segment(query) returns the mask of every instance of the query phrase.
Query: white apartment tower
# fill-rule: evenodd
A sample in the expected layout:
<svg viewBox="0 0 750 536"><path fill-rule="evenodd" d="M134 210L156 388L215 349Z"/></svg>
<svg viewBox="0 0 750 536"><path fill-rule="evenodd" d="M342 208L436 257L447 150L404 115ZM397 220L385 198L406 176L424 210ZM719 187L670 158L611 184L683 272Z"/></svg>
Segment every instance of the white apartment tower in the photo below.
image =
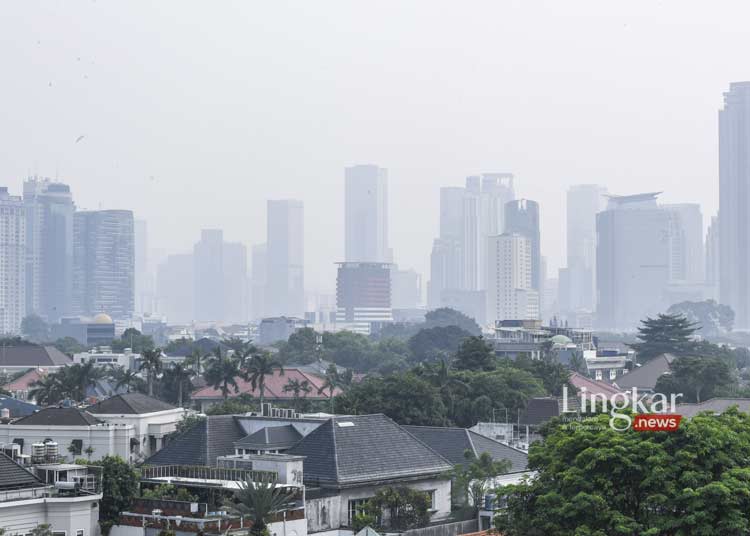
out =
<svg viewBox="0 0 750 536"><path fill-rule="evenodd" d="M487 287L486 291L487 303L486 321L534 319L539 318L539 293L533 288L532 263L532 244L528 238L516 233L507 233L489 238L487 252Z"/></svg>
<svg viewBox="0 0 750 536"><path fill-rule="evenodd" d="M345 168L345 258L347 262L364 262L387 263L392 262L392 255L389 247L388 232L388 215L387 170L374 165L359 165Z"/></svg>
<svg viewBox="0 0 750 536"><path fill-rule="evenodd" d="M21 322L26 313L25 298L26 228L25 211L21 197L9 195L6 187L0 187L0 336L7 334L19 334Z"/></svg>

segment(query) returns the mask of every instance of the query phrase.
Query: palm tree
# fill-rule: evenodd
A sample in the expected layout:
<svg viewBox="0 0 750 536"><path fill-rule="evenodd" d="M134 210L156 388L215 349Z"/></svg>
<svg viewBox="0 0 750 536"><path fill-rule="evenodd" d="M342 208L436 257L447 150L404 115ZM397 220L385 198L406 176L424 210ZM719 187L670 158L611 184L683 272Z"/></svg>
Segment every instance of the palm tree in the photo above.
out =
<svg viewBox="0 0 750 536"><path fill-rule="evenodd" d="M244 373L246 380L249 381L254 391L258 389L260 393L260 403L261 413L263 407L265 391L265 377L274 374L274 369L278 367L280 375L284 375L284 369L281 362L272 358L266 353L253 355L247 363Z"/></svg>
<svg viewBox="0 0 750 536"><path fill-rule="evenodd" d="M460 380L450 375L450 366L447 360L441 359L437 364L426 366L427 380L434 385L443 397L447 399L450 414L453 415L454 405L453 389L458 388L462 390L468 389L467 384Z"/></svg>
<svg viewBox="0 0 750 536"><path fill-rule="evenodd" d="M247 481L239 481L239 489L235 493L236 503L224 505L227 509L237 514L247 517L253 522L249 534L253 536L259 536L267 534L267 525L273 515L284 510L288 504L294 500L294 493L283 487L278 487L275 480L253 482L249 476Z"/></svg>
<svg viewBox="0 0 750 536"><path fill-rule="evenodd" d="M228 400L229 388L230 385L234 387L234 392L238 394L239 388L236 379L241 373L238 362L235 358L224 355L222 356L220 348L215 351L216 357L211 359L204 375L206 382L211 385L215 389L220 389L224 400Z"/></svg>
<svg viewBox="0 0 750 536"><path fill-rule="evenodd" d="M111 375L115 383L115 390L119 390L122 386L126 387L127 393L129 393L134 389L137 391L141 391L143 382L142 378L140 377L138 373L130 369L125 369L122 367L116 367Z"/></svg>
<svg viewBox="0 0 750 536"><path fill-rule="evenodd" d="M205 362L212 354L203 354L197 346L193 350L191 355L186 358L185 363L192 367L200 375L205 369Z"/></svg>
<svg viewBox="0 0 750 536"><path fill-rule="evenodd" d="M141 354L141 369L146 370L147 374L148 392L149 396L153 396L153 385L155 377L163 369L163 364L161 356L161 348L156 348L152 350L144 350Z"/></svg>
<svg viewBox="0 0 750 536"><path fill-rule="evenodd" d="M41 406L56 404L64 397L58 376L55 374L49 374L42 377L31 384L28 396Z"/></svg>
<svg viewBox="0 0 750 536"><path fill-rule="evenodd" d="M289 379L287 383L283 388L283 392L292 392L294 399L293 403L295 410L300 411L300 394L304 392L306 397L312 390L311 386L308 380L299 381L298 379Z"/></svg>
<svg viewBox="0 0 750 536"><path fill-rule="evenodd" d="M332 415L334 412L334 398L333 394L336 389L341 387L342 383L341 377L335 364L331 363L326 370L325 376L325 380L318 390L318 394L322 394L328 389Z"/></svg>
<svg viewBox="0 0 750 536"><path fill-rule="evenodd" d="M88 388L94 386L99 379L103 378L106 374L105 370L97 365L93 360L88 360L81 363L72 365L64 368L59 372L63 372L63 383L66 387L69 395L74 400L79 401L85 399Z"/></svg>
<svg viewBox="0 0 750 536"><path fill-rule="evenodd" d="M174 363L166 370L165 375L170 383L176 384L178 392L178 406L183 407L183 387L189 382L191 377L195 375L195 371L181 363Z"/></svg>

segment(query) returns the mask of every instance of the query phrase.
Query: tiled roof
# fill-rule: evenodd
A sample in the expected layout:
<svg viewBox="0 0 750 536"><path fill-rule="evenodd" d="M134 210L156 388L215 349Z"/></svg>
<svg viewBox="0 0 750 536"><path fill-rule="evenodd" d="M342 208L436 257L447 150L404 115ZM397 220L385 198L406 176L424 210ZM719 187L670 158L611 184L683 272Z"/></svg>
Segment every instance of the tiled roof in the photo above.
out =
<svg viewBox="0 0 750 536"><path fill-rule="evenodd" d="M312 400L329 398L328 389L319 394L317 390L325 384L325 379L317 375L294 368L288 368L282 376L277 368L272 375L265 376L265 399L272 400L294 399L293 392L285 392L284 388L290 380L307 381L313 390L305 397ZM200 400L205 399L212 400L224 398L221 391L209 385L194 392L190 397L194 400ZM252 389L250 383L238 377L236 381L240 391L236 394L231 386L228 397L233 398L245 393L257 398L261 395L259 389ZM340 389L336 388L333 396L340 394Z"/></svg>
<svg viewBox="0 0 750 536"><path fill-rule="evenodd" d="M528 400L526 409L521 413L520 424L527 425L539 425L560 414L560 408L558 399L554 398L548 398L540 397L538 398L532 398Z"/></svg>
<svg viewBox="0 0 750 536"><path fill-rule="evenodd" d="M669 372L671 362L676 358L670 354L663 354L656 357L637 368L622 376L617 378L615 385L621 389L625 390L629 390L635 387L644 390L653 390L658 380L664 373Z"/></svg>
<svg viewBox="0 0 750 536"><path fill-rule="evenodd" d="M271 426L263 428L234 443L234 447L252 450L285 450L290 448L300 441L302 435L291 425L285 425L283 426Z"/></svg>
<svg viewBox="0 0 750 536"><path fill-rule="evenodd" d="M10 413L10 418L17 418L26 416L33 413L40 408L34 404L19 400L8 396L0 395L0 409L8 409Z"/></svg>
<svg viewBox="0 0 750 536"><path fill-rule="evenodd" d="M453 465L462 465L466 463L465 452L470 450L476 458L486 451L494 461L507 460L512 464L507 473L523 472L527 469L528 461L527 455L521 451L463 428L419 426L403 426L407 431L441 455Z"/></svg>
<svg viewBox="0 0 750 536"><path fill-rule="evenodd" d="M234 443L247 435L232 414L220 416L210 416L184 433L174 438L163 448L145 461L145 465L192 465L215 466L217 456L234 454Z"/></svg>
<svg viewBox="0 0 750 536"><path fill-rule="evenodd" d="M53 346L25 345L4 347L0 351L0 367L35 367L64 366L72 363L73 360Z"/></svg>
<svg viewBox="0 0 750 536"><path fill-rule="evenodd" d="M381 414L358 416L340 416L330 419L306 436L286 453L306 456L304 478L306 483L313 486L318 485L336 487L409 478L415 478L444 473L452 469L452 464L389 418Z"/></svg>
<svg viewBox="0 0 750 536"><path fill-rule="evenodd" d="M744 398L715 398L699 403L691 403L677 404L676 413L686 418L690 418L703 411L709 411L715 414L719 414L735 406L742 412L750 413L750 399Z"/></svg>
<svg viewBox="0 0 750 536"><path fill-rule="evenodd" d="M83 410L76 408L52 407L48 407L12 423L12 425L31 425L54 426L86 426L95 425L101 423L94 416Z"/></svg>
<svg viewBox="0 0 750 536"><path fill-rule="evenodd" d="M13 381L3 386L3 388L10 392L25 391L30 389L31 384L43 378L47 374L45 370L40 370L35 368L28 371Z"/></svg>
<svg viewBox="0 0 750 536"><path fill-rule="evenodd" d="M605 382L595 380L587 377L577 372L572 372L569 378L569 382L579 391L585 387L588 394L603 394L608 398L611 396L622 392L621 390Z"/></svg>
<svg viewBox="0 0 750 536"><path fill-rule="evenodd" d="M94 414L145 414L175 409L175 406L144 394L140 393L126 393L113 396L95 404L86 409L87 411Z"/></svg>
<svg viewBox="0 0 750 536"><path fill-rule="evenodd" d="M31 473L16 463L11 458L0 452L0 490L5 491L15 489L20 489L41 486L41 482Z"/></svg>

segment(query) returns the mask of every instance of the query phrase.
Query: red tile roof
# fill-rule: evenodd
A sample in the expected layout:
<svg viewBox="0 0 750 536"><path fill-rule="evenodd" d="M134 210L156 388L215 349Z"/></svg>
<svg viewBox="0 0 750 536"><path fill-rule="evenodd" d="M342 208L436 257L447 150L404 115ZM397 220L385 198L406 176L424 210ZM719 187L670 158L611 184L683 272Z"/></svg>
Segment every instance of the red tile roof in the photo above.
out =
<svg viewBox="0 0 750 536"><path fill-rule="evenodd" d="M46 376L47 372L45 369L32 369L13 381L3 386L3 388L10 392L25 391L29 390L32 383Z"/></svg>
<svg viewBox="0 0 750 536"><path fill-rule="evenodd" d="M572 372L569 378L570 383L577 389L580 391L584 386L589 394L602 394L608 398L623 391L605 382L595 380L582 375L576 372Z"/></svg>
<svg viewBox="0 0 750 536"><path fill-rule="evenodd" d="M265 399L294 399L293 392L284 392L283 388L292 378L300 382L308 381L312 390L305 398L316 400L329 398L329 392L327 388L320 394L317 390L325 384L325 379L315 374L304 372L296 368L285 368L284 375L280 375L278 370L274 370L274 374L265 377ZM240 392L235 393L234 388L230 385L229 398L233 398L245 393L257 398L261 397L259 389L253 390L249 382L237 377L236 381ZM221 391L209 385L193 392L192 399L196 400L205 399L223 399ZM341 389L335 388L333 394L335 396L341 393Z"/></svg>

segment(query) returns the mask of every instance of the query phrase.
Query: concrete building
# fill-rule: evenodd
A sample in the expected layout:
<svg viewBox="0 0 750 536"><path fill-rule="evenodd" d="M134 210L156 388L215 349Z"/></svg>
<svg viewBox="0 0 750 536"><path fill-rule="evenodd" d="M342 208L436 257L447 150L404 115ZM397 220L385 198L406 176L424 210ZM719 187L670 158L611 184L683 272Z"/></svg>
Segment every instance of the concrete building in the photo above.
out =
<svg viewBox="0 0 750 536"><path fill-rule="evenodd" d="M247 249L245 245L240 243L225 242L223 250L224 276L224 321L231 323L246 323L249 319L248 260Z"/></svg>
<svg viewBox="0 0 750 536"><path fill-rule="evenodd" d="M388 213L387 170L374 165L359 165L345 168L345 261L353 262L389 263L393 259L389 247L388 228Z"/></svg>
<svg viewBox="0 0 750 536"><path fill-rule="evenodd" d="M59 323L50 325L52 335L55 340L60 338L71 337L84 346L107 346L111 344L115 337L115 324L111 317L104 313L99 313L92 318L86 317L73 317L61 318Z"/></svg>
<svg viewBox="0 0 750 536"><path fill-rule="evenodd" d="M748 230L750 226L750 191L750 82L732 82L728 92L724 93L724 107L719 112L719 175L720 181L719 218L719 243L720 253L719 302L731 307L735 313L734 328L739 329L750 329L750 234Z"/></svg>
<svg viewBox="0 0 750 536"><path fill-rule="evenodd" d="M544 276L543 272L540 241L539 204L531 200L522 199L509 202L505 207L505 232L518 234L527 238L530 242L531 254L531 288L539 292L540 302L543 289Z"/></svg>
<svg viewBox="0 0 750 536"><path fill-rule="evenodd" d="M604 330L633 330L648 315L652 316L666 309L666 293L670 271L670 215L668 211L658 206L656 200L657 192L624 196L611 196L606 210L597 214L597 327Z"/></svg>
<svg viewBox="0 0 750 536"><path fill-rule="evenodd" d="M700 205L691 203L681 204L664 204L660 206L670 213L670 283L695 284L703 284L705 280L705 259L703 237L703 218Z"/></svg>
<svg viewBox="0 0 750 536"><path fill-rule="evenodd" d="M71 314L73 309L74 229L74 216L75 208L69 186L49 179L33 176L24 181L23 195L26 212L26 309L28 313L35 312L49 322L54 322L63 316Z"/></svg>
<svg viewBox="0 0 750 536"><path fill-rule="evenodd" d="M292 317L271 317L262 319L259 325L259 336L258 343L263 346L268 346L281 341L286 342L293 333L300 329L307 327L307 322L303 319Z"/></svg>
<svg viewBox="0 0 750 536"><path fill-rule="evenodd" d="M266 316L290 316L303 317L305 311L304 288L304 217L303 202L295 200L269 200L267 205L266 284L264 299L264 311Z"/></svg>
<svg viewBox="0 0 750 536"><path fill-rule="evenodd" d="M134 311L135 287L134 275L135 265L133 212L127 210L77 211L74 218L73 279L73 311L76 316L94 316L99 313L105 313L116 319L125 319L131 317Z"/></svg>
<svg viewBox="0 0 750 536"><path fill-rule="evenodd" d="M148 226L146 220L134 220L134 263L135 269L134 273L135 295L135 312L142 314L147 313L152 313L154 310L154 284L155 284L153 271L149 269L150 264L148 242Z"/></svg>
<svg viewBox="0 0 750 536"><path fill-rule="evenodd" d="M26 220L24 206L21 198L9 195L6 187L0 187L0 334L16 334L20 332L21 322L26 315Z"/></svg>
<svg viewBox="0 0 750 536"><path fill-rule="evenodd" d="M201 321L223 321L224 315L224 301L225 297L223 252L224 250L223 231L216 229L203 229L201 233L201 240L194 245L193 255L194 267L194 320Z"/></svg>
<svg viewBox="0 0 750 536"><path fill-rule="evenodd" d="M192 253L170 255L159 266L157 272L156 290L157 296L157 310L165 316L170 324L186 324L194 321L195 299L195 289L194 278L195 262Z"/></svg>
<svg viewBox="0 0 750 536"><path fill-rule="evenodd" d="M336 324L338 328L351 330L359 333L368 334L372 331L372 323L392 322L391 289L390 274L392 265L384 263L344 262L338 263L337 286L337 303Z"/></svg>
<svg viewBox="0 0 750 536"><path fill-rule="evenodd" d="M487 256L487 287L486 291L487 305L486 321L494 323L499 320L517 320L536 319L540 318L539 301L539 292L532 287L532 244L528 238L519 234L506 233L489 238Z"/></svg>
<svg viewBox="0 0 750 536"><path fill-rule="evenodd" d="M707 230L705 243L706 259L706 265L705 269L706 279L706 288L707 298L717 300L719 299L720 256L719 237L719 220L718 216L713 216Z"/></svg>
<svg viewBox="0 0 750 536"><path fill-rule="evenodd" d="M398 266L393 265L390 276L391 280L391 300L393 309L417 309L422 302L422 284L421 275L412 269L406 270L398 269Z"/></svg>
<svg viewBox="0 0 750 536"><path fill-rule="evenodd" d="M251 280L250 284L251 302L251 320L257 320L265 317L265 300L267 280L267 269L268 265L267 256L267 248L266 244L257 244L252 246L251 255Z"/></svg>

